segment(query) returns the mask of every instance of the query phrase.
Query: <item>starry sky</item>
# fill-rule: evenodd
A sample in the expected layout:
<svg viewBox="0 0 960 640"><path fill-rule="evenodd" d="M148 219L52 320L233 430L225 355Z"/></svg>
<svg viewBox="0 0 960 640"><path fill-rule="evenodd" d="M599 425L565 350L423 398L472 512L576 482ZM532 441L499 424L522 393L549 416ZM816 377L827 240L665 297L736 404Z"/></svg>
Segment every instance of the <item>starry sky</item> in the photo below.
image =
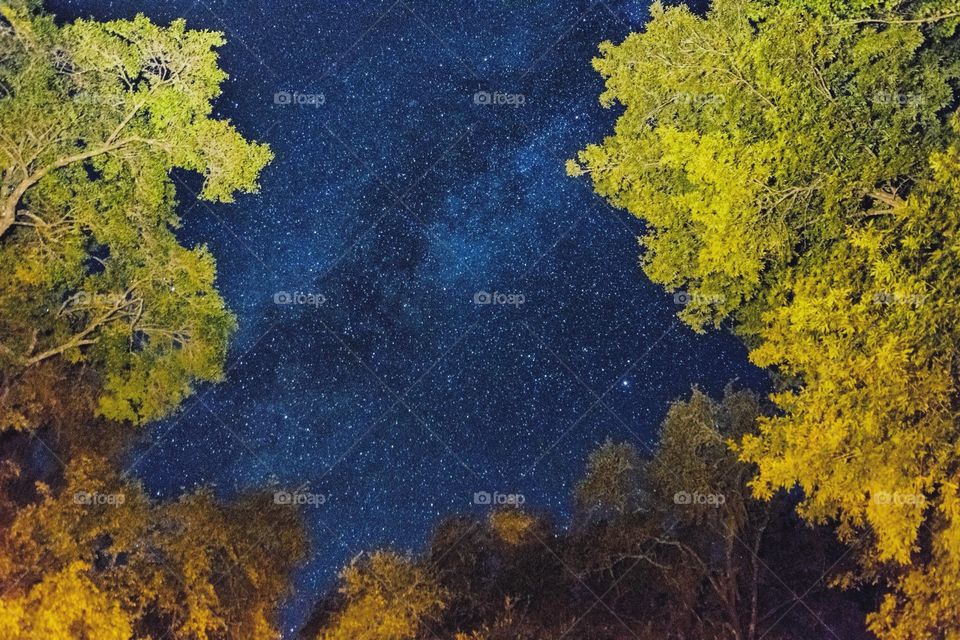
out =
<svg viewBox="0 0 960 640"><path fill-rule="evenodd" d="M473 503L476 492L522 494L525 506L549 511L561 522L570 515L571 492L589 451L609 437L648 447L669 404L697 385L716 395L731 380L761 390L767 383L734 338L720 331L699 337L679 322L674 297L646 280L638 264L639 222L593 195L589 181L565 177L563 165L578 149L610 132L618 112L597 105L602 82L589 65L599 41L618 41L646 20L648 0L50 0L46 6L60 17L127 18L140 10L162 24L183 16L190 27L225 31L221 63L231 76L215 109L252 139L269 142L277 157L262 177L262 191L226 206L197 202L198 177L175 174L184 222L182 242L208 245L219 261L219 287L240 320L222 384L202 386L174 417L152 427L151 438L131 459L130 467L156 496L171 496L206 482L225 494L275 481L324 497L305 509L314 548L285 617L291 629L305 614L318 590L331 586L338 568L361 550L385 545L417 551L441 516L489 508Z"/></svg>

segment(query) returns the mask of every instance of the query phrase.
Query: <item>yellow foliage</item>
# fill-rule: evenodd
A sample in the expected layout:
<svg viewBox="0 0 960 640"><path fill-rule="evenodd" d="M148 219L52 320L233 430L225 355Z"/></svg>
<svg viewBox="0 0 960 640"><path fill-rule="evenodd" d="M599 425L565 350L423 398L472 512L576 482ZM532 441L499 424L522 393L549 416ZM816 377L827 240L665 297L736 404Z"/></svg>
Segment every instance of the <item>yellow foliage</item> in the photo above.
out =
<svg viewBox="0 0 960 640"><path fill-rule="evenodd" d="M340 590L348 602L329 627L320 632L317 640L412 640L422 626L436 613L444 607L444 593L431 575L408 558L391 552L378 551L353 562L341 572L342 585Z"/></svg>
<svg viewBox="0 0 960 640"><path fill-rule="evenodd" d="M500 539L509 545L516 546L530 541L530 534L534 532L538 522L536 518L518 509L501 509L491 512L489 519L489 525L492 532Z"/></svg>
<svg viewBox="0 0 960 640"><path fill-rule="evenodd" d="M900 15L932 3L889 3L890 20L835 20L808 9L810 2L755 3L748 0L714 0L706 17L684 8L655 7L644 32L628 36L621 45L603 44L595 66L607 80L601 102L625 107L612 136L582 151L572 173L590 174L597 192L647 222L642 263L651 279L691 300L680 314L696 331L729 318L748 345L752 362L777 372L776 415L760 420L760 434L744 436L738 447L741 458L760 469L753 487L761 498L798 486L804 491L800 512L812 522L838 522L841 538L858 544L865 576L891 576L892 591L870 623L882 637L897 640L958 637L960 626L960 517L956 502L960 456L957 379L960 359L960 114L955 113L957 79L955 13L913 21Z"/></svg>
<svg viewBox="0 0 960 640"><path fill-rule="evenodd" d="M73 562L61 571L47 576L23 595L0 599L0 636L6 640L35 640L46 639L69 640L130 640L132 633L131 619L121 608L120 602L97 587L88 577L90 566L82 562Z"/></svg>
<svg viewBox="0 0 960 640"><path fill-rule="evenodd" d="M165 637L169 640L276 640L279 636L276 618L277 604L288 592L291 571L306 553L303 526L295 509L274 503L269 493L242 495L226 505L218 501L209 490L199 490L171 503L151 503L139 485L121 477L116 469L102 459L80 455L66 465L63 487L56 491L39 484L40 501L19 509L9 529L0 531L0 583L10 591L0 602L8 626L23 618L33 628L51 616L62 616L65 626L71 620L60 602L67 596L85 605L87 624L135 629L123 638ZM31 636L31 639L73 638L56 634ZM111 622L121 617L129 622L125 627ZM80 638L112 638L94 633ZM29 588L26 593L17 592L17 587Z"/></svg>

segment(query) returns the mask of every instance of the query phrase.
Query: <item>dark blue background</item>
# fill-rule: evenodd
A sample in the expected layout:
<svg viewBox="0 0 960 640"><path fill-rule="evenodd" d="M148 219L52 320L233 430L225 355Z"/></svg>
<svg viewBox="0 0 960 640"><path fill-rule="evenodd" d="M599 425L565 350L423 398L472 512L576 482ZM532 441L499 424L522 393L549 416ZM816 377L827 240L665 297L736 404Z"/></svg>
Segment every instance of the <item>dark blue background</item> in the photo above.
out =
<svg viewBox="0 0 960 640"><path fill-rule="evenodd" d="M589 65L600 40L619 40L647 19L646 1L400 0L343 2L314 0L55 0L47 5L63 18L92 15L99 19L130 17L140 10L161 23L185 16L190 27L225 31L222 65L232 75L216 108L248 137L269 142L278 157L263 175L261 193L229 206L195 203L196 176L177 175L186 243L207 243L219 261L221 290L240 318L224 384L202 387L175 417L152 428L153 440L131 459L131 467L158 497L207 481L226 494L275 479L329 496L327 504L307 509L315 547L286 618L291 629L342 564L360 550L383 545L419 549L441 515L471 508L475 491L523 493L527 506L548 509L562 521L570 512L570 493L590 450L608 437L650 445L668 405L696 384L715 394L731 379L761 389L764 377L747 363L743 347L724 332L698 337L678 321L672 296L647 281L637 265L639 223L593 195L589 181L566 178L562 162L610 131L617 113L597 106L602 82ZM321 293L328 301L321 307L275 305L277 291ZM518 308L473 303L477 291L523 294L527 302ZM523 95L522 107L475 105L477 90ZM321 106L275 105L274 95L282 91L324 95Z"/></svg>

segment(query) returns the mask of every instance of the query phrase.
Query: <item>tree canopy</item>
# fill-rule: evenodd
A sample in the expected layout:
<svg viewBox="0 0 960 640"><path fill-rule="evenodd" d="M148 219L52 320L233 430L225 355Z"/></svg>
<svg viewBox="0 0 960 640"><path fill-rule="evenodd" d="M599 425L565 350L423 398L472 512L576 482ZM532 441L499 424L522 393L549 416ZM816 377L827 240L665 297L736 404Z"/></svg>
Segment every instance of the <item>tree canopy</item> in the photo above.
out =
<svg viewBox="0 0 960 640"><path fill-rule="evenodd" d="M798 485L804 493L799 512L814 522L837 521L841 538L860 547L867 576L890 569L893 591L871 622L883 638L924 638L943 628L959 634L955 613L960 603L960 585L952 578L960 564L960 530L956 372L960 273L958 257L960 118L956 93L960 63L959 12L948 2L764 2L716 0L705 17L683 8L655 7L648 27L617 45L605 43L594 66L607 79L602 103L624 107L613 136L587 148L568 166L572 174L590 174L598 193L646 221L642 261L649 278L671 290L684 290L689 303L680 316L696 330L728 323L748 344L752 361L778 373L777 414L761 420L761 430L740 440L740 455L759 466L754 489L761 498Z"/></svg>
<svg viewBox="0 0 960 640"><path fill-rule="evenodd" d="M419 632L427 628L423 625L444 607L444 594L433 576L410 559L389 551L378 551L359 557L342 571L340 592L344 602L342 610L336 614L332 623L317 636L317 640L403 640L416 637Z"/></svg>
<svg viewBox="0 0 960 640"><path fill-rule="evenodd" d="M138 483L122 476L111 463L93 454L73 457L56 486L38 483L39 500L2 516L10 524L0 529L0 578L0 635L11 640L46 638L143 638L269 640L277 638L277 608L289 593L292 570L306 557L306 537L299 514L292 506L276 504L270 491L251 492L225 504L204 488L171 502L153 502ZM14 496L16 475L5 475L3 496Z"/></svg>
<svg viewBox="0 0 960 640"><path fill-rule="evenodd" d="M60 27L30 4L19 1L0 6L0 308L0 361L9 387L28 370L54 359L95 368L103 380L99 411L110 419L141 422L164 416L190 393L194 381L219 379L234 320L215 288L215 260L204 247L184 248L172 232L178 224L172 169L198 172L203 177L200 199L230 202L237 192L255 191L257 176L272 156L267 146L246 141L229 122L212 117L212 104L226 75L217 65L216 48L224 43L220 33L189 30L181 19L161 28L142 15L128 21L97 22L83 19ZM5 419L25 426L29 418L11 413Z"/></svg>
<svg viewBox="0 0 960 640"><path fill-rule="evenodd" d="M748 484L754 471L724 443L754 431L763 409L754 393L730 389L718 401L697 390L670 406L653 456L641 454L635 443L607 441L591 453L576 491L577 511L574 527L559 530L546 515L513 507L493 509L484 517L473 514L454 516L439 524L424 554L411 557L385 551L359 557L344 570L340 592L321 599L301 636L305 640L364 638L479 640L552 640L563 637L611 640L627 637L652 640L696 638L704 640L797 640L820 636L824 623L846 640L867 638L857 601L828 589L821 575L824 568L845 569L844 551L827 530L810 528L790 516L794 501L783 496L770 501L754 498ZM799 592L821 616L808 616L804 607L789 607Z"/></svg>
<svg viewBox="0 0 960 640"><path fill-rule="evenodd" d="M603 43L594 65L607 83L600 102L620 110L613 134L567 163L571 175L590 175L597 193L645 221L641 262L647 275L686 302L680 317L696 332L727 326L745 341L754 364L771 369L776 387L769 406L752 392L729 389L717 400L697 390L670 406L651 456L627 442L606 442L588 456L570 527L558 527L548 515L512 507L446 518L420 555L381 550L360 554L341 572L339 589L323 595L302 635L309 640L375 639L536 640L559 637L744 640L811 638L827 620L846 638L865 637L861 606L874 607L865 623L882 640L960 639L960 425L957 418L960 315L960 13L955 0L715 0L706 14L655 4L648 25L619 44ZM280 637L278 609L308 548L302 515L264 490L246 490L228 499L205 486L168 500L151 497L120 464L140 426L170 415L200 382L220 380L235 320L217 290L215 260L205 246L185 247L177 238L179 196L221 203L253 191L272 155L267 145L249 141L213 111L226 75L217 62L223 34L189 29L182 19L163 27L147 19L57 24L35 0L0 0L0 569L0 637L15 639L270 640ZM172 177L193 174L198 194ZM824 576L851 593L827 592ZM805 616L799 601L823 615Z"/></svg>
<svg viewBox="0 0 960 640"><path fill-rule="evenodd" d="M214 118L212 104L226 75L218 66L216 50L224 41L221 34L187 29L182 19L163 28L144 17L104 23L82 20L60 26L33 1L5 0L0 3L0 455L0 636L11 640L64 639L274 640L279 637L279 605L289 592L292 572L306 555L306 531L296 507L276 503L271 492L250 490L227 500L203 486L174 499L155 500L120 466L138 433L126 423L143 424L168 415L202 380L219 380L234 320L215 287L215 262L205 247L182 247L173 233L179 224L173 169L192 171L202 176L201 199L229 202L236 193L255 191L257 176L272 156L265 145L248 142L226 121Z"/></svg>

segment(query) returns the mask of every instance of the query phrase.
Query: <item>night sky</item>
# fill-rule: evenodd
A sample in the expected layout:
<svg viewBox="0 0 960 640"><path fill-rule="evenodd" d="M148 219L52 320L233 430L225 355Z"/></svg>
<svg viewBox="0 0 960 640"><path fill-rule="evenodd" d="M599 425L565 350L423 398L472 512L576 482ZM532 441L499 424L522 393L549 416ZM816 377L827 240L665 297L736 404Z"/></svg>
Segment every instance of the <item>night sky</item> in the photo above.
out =
<svg viewBox="0 0 960 640"><path fill-rule="evenodd" d="M597 105L602 82L589 65L600 40L619 41L647 18L647 1L447 0L56 0L46 4L61 17L127 18L140 10L162 24L184 16L189 26L226 32L221 64L231 74L216 108L248 137L270 143L277 157L262 177L262 192L227 206L196 202L197 176L176 175L184 226L179 235L186 244L207 243L219 262L219 287L240 319L223 384L202 386L174 417L151 428L152 440L133 456L129 465L156 496L173 496L200 483L213 483L224 495L273 480L327 497L325 504L307 507L314 551L287 614L288 626L301 619L318 590L330 586L338 568L361 550L384 545L417 550L440 517L455 512L487 509L473 504L475 492L520 493L527 507L551 511L561 523L570 514L571 492L589 451L608 437L648 447L669 404L697 385L716 395L728 381L763 389L765 376L748 364L740 342L721 331L699 337L679 322L674 297L646 280L638 264L639 222L593 195L589 181L565 177L563 162L610 131L617 113ZM281 291L323 304L276 304ZM474 303L480 293L499 294L491 304Z"/></svg>

